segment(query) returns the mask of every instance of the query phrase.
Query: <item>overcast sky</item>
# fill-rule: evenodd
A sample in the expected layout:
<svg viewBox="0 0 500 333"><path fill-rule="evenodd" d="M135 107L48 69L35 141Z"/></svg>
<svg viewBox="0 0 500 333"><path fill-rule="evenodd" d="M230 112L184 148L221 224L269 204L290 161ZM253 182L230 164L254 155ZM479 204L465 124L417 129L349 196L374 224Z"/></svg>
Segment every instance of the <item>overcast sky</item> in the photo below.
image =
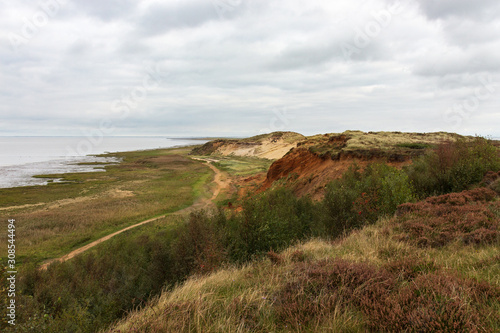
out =
<svg viewBox="0 0 500 333"><path fill-rule="evenodd" d="M68 0L16 1L0 0L0 135L153 135L176 136L247 136L278 130L296 131L307 135L357 129L367 131L387 130L428 132L444 131L500 137L500 2L496 0L416 0L402 1L376 0L371 1L343 0L143 0Z"/></svg>

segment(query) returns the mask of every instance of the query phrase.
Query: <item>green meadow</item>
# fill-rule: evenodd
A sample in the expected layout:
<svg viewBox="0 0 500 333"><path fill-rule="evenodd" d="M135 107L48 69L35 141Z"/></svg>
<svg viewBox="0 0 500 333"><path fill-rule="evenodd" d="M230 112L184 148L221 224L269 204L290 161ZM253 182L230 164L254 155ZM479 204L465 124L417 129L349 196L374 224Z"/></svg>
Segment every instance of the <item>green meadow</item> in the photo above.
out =
<svg viewBox="0 0 500 333"><path fill-rule="evenodd" d="M8 219L16 219L16 240L17 258L20 263L40 262L46 259L58 257L99 238L141 221L185 208L193 204L197 198L208 195L208 185L212 180L213 172L202 163L190 159L186 156L187 148L154 150L108 154L122 160L120 164L104 165L105 172L78 173L41 176L62 178L62 182L54 182L44 186L34 186L0 189L0 228L6 230ZM6 242L6 233L1 234L2 242Z"/></svg>

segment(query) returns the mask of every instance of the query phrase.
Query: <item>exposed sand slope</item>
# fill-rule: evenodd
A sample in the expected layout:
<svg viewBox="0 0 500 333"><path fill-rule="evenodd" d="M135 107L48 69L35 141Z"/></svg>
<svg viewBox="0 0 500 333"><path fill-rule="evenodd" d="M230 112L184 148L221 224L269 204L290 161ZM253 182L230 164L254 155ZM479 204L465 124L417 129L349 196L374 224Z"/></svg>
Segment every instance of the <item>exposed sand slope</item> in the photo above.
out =
<svg viewBox="0 0 500 333"><path fill-rule="evenodd" d="M199 149L193 150L193 154L197 154L201 155L254 157L276 160L282 157L293 148L297 146L298 142L302 141L307 138L300 134L292 132L274 132L274 133L257 136L246 139L236 140L232 140L224 139L211 141Z"/></svg>

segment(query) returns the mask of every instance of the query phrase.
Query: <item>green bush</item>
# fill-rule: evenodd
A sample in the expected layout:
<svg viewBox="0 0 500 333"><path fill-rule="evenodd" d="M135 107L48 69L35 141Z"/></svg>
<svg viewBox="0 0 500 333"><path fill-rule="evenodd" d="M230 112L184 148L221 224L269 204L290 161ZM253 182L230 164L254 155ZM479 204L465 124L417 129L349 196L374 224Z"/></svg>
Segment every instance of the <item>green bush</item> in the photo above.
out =
<svg viewBox="0 0 500 333"><path fill-rule="evenodd" d="M490 185L490 188L496 192L500 194L500 179L498 179Z"/></svg>
<svg viewBox="0 0 500 333"><path fill-rule="evenodd" d="M482 179L487 171L496 171L500 169L500 157L497 148L491 144L486 139L479 137L475 137L472 141L460 140L439 145L432 153L425 155L418 159L406 169L408 176L414 187L418 197L423 198L429 196L462 191L468 189L471 185L479 183Z"/></svg>
<svg viewBox="0 0 500 333"><path fill-rule="evenodd" d="M226 244L229 249L232 260L238 262L243 262L250 259L255 255L264 253L273 250L277 251L285 248L293 242L315 234L320 233L315 205L309 198L296 198L292 191L284 188L278 188L246 200L243 204L243 213L239 216L233 217L227 221Z"/></svg>
<svg viewBox="0 0 500 333"><path fill-rule="evenodd" d="M222 239L223 230L225 222L223 212L219 211L218 218L209 216L205 211L198 211L191 214L186 224L180 228L178 239L174 242L173 251L175 270L175 275L179 277L184 277L194 272L199 273L208 273L218 268L226 259L226 254L223 246Z"/></svg>
<svg viewBox="0 0 500 333"><path fill-rule="evenodd" d="M47 271L41 271L34 267L23 266L19 274L19 292L15 300L23 309L18 311L19 317L15 327L19 331L33 331L30 327L46 332L93 332L105 327L131 310L144 305L151 296L159 294L165 286L172 285L180 281L183 277L174 275L174 260L171 254L171 243L175 236L173 231L152 236L142 235L114 239L101 247L99 251L94 251L78 256L68 262L52 264Z"/></svg>
<svg viewBox="0 0 500 333"><path fill-rule="evenodd" d="M326 232L329 237L336 237L351 229L357 228L367 223L374 223L380 216L394 214L398 205L414 200L412 189L407 175L402 171L384 164L373 164L366 167L362 172L358 166L351 167L340 179L334 181L327 186L323 203L323 221Z"/></svg>

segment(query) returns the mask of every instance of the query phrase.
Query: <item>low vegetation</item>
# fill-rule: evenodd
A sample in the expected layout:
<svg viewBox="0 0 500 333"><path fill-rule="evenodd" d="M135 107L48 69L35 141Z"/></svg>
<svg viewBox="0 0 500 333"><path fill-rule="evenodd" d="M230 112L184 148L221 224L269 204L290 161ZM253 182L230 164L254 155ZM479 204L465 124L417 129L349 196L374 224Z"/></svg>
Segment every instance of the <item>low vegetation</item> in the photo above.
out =
<svg viewBox="0 0 500 333"><path fill-rule="evenodd" d="M205 166L180 155L172 154L170 150L159 150L114 154L124 160L121 164L106 166L106 172L80 173L58 175L67 183L55 183L44 186L35 186L0 189L0 205L2 218L0 222L0 227L6 227L7 217L16 219L19 237L17 241L17 259L22 262L37 262L49 258L57 257L94 240L142 220L184 208L190 205L205 191L206 184L211 181L211 171ZM6 240L6 234L2 234L0 239Z"/></svg>
<svg viewBox="0 0 500 333"><path fill-rule="evenodd" d="M345 132L311 136L298 144L299 147L306 148L310 151L321 156L328 156L334 159L340 158L340 156L350 156L362 159L383 158L391 159L397 161L404 160L421 155L442 143L453 142L459 139L468 140L471 138L466 138L456 134L443 132L429 133L376 132L346 131Z"/></svg>
<svg viewBox="0 0 500 333"><path fill-rule="evenodd" d="M469 140L460 139L453 142L447 142L440 145L433 151L416 160L408 167L407 172L418 196L422 198L431 195L441 194L451 192L458 192L466 189L473 184L480 183L487 171L496 171L500 169L500 160L497 148L485 139L480 137Z"/></svg>
<svg viewBox="0 0 500 333"><path fill-rule="evenodd" d="M223 171L228 172L231 176L242 177L246 177L257 174L267 172L273 160L251 157L221 157L213 164L218 168Z"/></svg>
<svg viewBox="0 0 500 333"><path fill-rule="evenodd" d="M449 243L437 248L425 248L412 241L404 239L398 227L405 217L399 217L383 218L373 225L367 226L334 243L317 239L293 246L280 253L268 252L265 258L243 267L224 269L208 276L192 277L181 286L151 301L142 311L133 313L125 320L114 326L109 332L166 332L170 331L191 332L329 332L334 331L369 332L497 332L500 328L500 264L500 240L463 244L460 234ZM437 214L441 198L437 197L433 200ZM483 205L484 200L471 194ZM498 221L500 217L498 211L494 218ZM429 226L434 217L429 216Z"/></svg>
<svg viewBox="0 0 500 333"><path fill-rule="evenodd" d="M276 187L243 200L241 212L220 209L214 212L197 211L184 220L173 216L119 236L68 262L51 265L47 271L38 271L34 265L20 273L19 290L20 315L17 327L18 331L89 332L104 330L111 332L327 332L331 331L436 332L494 332L500 330L500 229L500 209L498 195L495 191L499 180L500 160L498 153L488 142L478 139L436 145L435 152L423 155L415 164L401 170L381 163L361 168L354 165L341 177L328 185L323 200L315 201L306 196L298 198L288 188ZM126 168L142 171L136 164L155 169L155 159L138 159ZM225 160L227 171L236 173L243 160ZM463 180L461 192L451 193L458 178ZM444 164L443 156L459 156L450 164ZM400 144L406 145L412 141L406 136ZM464 169L473 176L461 178ZM197 178L194 184L203 185L203 178Z"/></svg>

